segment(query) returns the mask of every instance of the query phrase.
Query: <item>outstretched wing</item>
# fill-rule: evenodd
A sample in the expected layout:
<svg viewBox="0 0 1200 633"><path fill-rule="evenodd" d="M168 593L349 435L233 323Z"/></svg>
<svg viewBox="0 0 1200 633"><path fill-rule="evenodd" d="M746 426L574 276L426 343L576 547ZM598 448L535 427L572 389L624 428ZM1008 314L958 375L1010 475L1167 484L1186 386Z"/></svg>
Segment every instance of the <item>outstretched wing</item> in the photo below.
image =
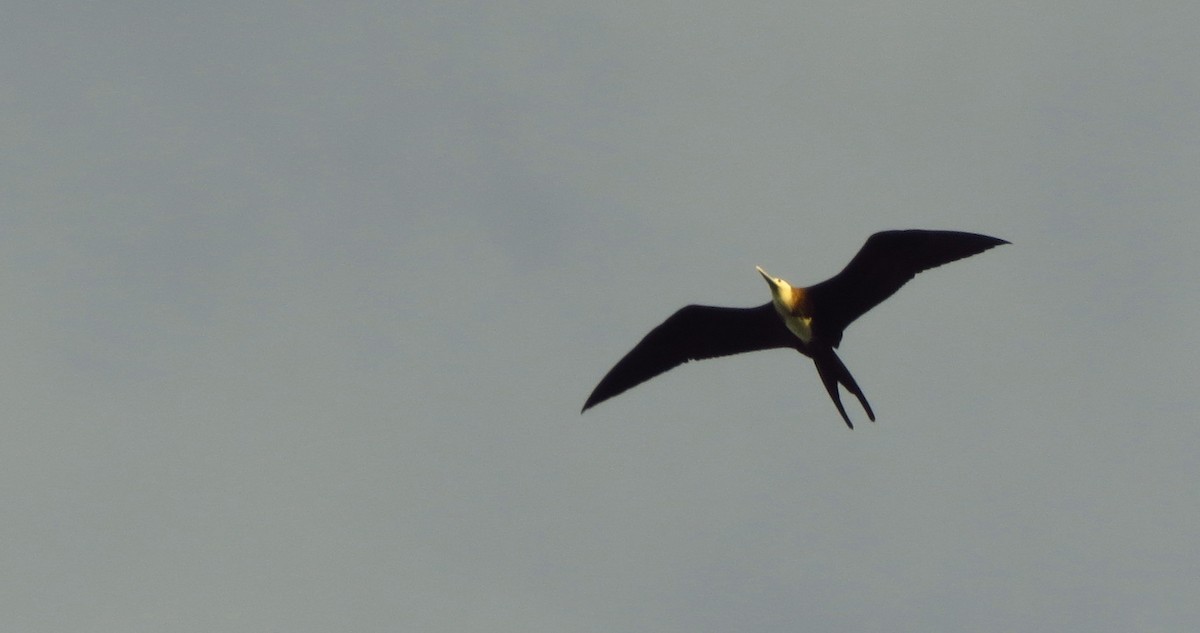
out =
<svg viewBox="0 0 1200 633"><path fill-rule="evenodd" d="M973 255L1009 242L985 235L955 231L899 230L873 234L846 267L837 276L805 289L811 302L814 333L836 347L840 342L843 330L853 321L892 295L920 272Z"/></svg>
<svg viewBox="0 0 1200 633"><path fill-rule="evenodd" d="M786 328L771 302L755 308L734 308L691 305L682 308L650 332L605 375L584 404L582 411L686 362L771 348L792 347L800 341Z"/></svg>

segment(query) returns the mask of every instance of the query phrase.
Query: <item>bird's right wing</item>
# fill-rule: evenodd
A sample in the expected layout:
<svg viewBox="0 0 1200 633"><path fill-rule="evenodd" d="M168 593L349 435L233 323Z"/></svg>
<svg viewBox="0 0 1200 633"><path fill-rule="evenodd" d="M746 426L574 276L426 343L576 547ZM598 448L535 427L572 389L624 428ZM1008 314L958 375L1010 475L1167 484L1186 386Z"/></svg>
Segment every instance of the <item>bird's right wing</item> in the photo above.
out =
<svg viewBox="0 0 1200 633"><path fill-rule="evenodd" d="M583 411L685 362L772 348L793 347L800 341L787 329L771 302L755 308L734 308L691 305L682 308L650 332L605 375L584 404Z"/></svg>

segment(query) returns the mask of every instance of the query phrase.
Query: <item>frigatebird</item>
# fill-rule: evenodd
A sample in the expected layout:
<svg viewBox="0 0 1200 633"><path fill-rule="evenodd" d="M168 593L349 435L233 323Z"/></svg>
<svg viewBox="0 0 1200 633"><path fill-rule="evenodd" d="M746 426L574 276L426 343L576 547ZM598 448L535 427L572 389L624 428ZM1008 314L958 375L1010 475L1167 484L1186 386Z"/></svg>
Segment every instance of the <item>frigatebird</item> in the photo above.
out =
<svg viewBox="0 0 1200 633"><path fill-rule="evenodd" d="M838 384L857 397L872 422L876 418L864 394L836 353L845 329L859 317L889 297L920 272L977 254L1009 241L967 232L932 230L897 230L874 233L840 274L810 287L796 287L756 267L771 289L772 301L758 307L739 308L692 305L684 306L650 332L605 375L583 405L582 412L685 362L774 348L792 348L813 360L820 378L847 427L854 428L840 398Z"/></svg>

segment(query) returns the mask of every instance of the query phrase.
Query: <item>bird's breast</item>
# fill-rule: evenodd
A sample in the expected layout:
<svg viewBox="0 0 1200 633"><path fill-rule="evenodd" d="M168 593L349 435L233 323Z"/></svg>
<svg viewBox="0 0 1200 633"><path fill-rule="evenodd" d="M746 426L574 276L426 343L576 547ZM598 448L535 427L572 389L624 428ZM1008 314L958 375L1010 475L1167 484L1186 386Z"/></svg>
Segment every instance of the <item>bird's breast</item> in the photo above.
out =
<svg viewBox="0 0 1200 633"><path fill-rule="evenodd" d="M800 313L794 314L776 303L775 305L776 311L790 331L806 344L810 343L813 337L812 326L811 328L812 317L807 317Z"/></svg>
<svg viewBox="0 0 1200 633"><path fill-rule="evenodd" d="M784 321L789 330L793 332L803 342L807 344L811 342L813 336L811 324L812 319L808 317L784 315Z"/></svg>

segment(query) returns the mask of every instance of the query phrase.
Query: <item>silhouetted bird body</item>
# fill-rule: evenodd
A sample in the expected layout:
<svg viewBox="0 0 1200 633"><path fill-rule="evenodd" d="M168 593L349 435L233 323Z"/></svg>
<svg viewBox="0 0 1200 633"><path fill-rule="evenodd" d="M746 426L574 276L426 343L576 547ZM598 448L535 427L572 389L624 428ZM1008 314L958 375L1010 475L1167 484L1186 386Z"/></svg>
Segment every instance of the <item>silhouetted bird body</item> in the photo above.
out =
<svg viewBox="0 0 1200 633"><path fill-rule="evenodd" d="M844 330L856 319L892 295L919 272L974 255L1009 241L983 235L953 231L903 230L874 233L845 268L834 277L810 287L796 287L757 268L770 287L773 300L759 307L739 308L688 305L652 330L603 377L583 406L583 411L685 362L773 348L792 348L811 358L826 389L847 426L854 428L839 397L838 383L855 395L872 421L876 418L861 389L834 351L841 342Z"/></svg>

